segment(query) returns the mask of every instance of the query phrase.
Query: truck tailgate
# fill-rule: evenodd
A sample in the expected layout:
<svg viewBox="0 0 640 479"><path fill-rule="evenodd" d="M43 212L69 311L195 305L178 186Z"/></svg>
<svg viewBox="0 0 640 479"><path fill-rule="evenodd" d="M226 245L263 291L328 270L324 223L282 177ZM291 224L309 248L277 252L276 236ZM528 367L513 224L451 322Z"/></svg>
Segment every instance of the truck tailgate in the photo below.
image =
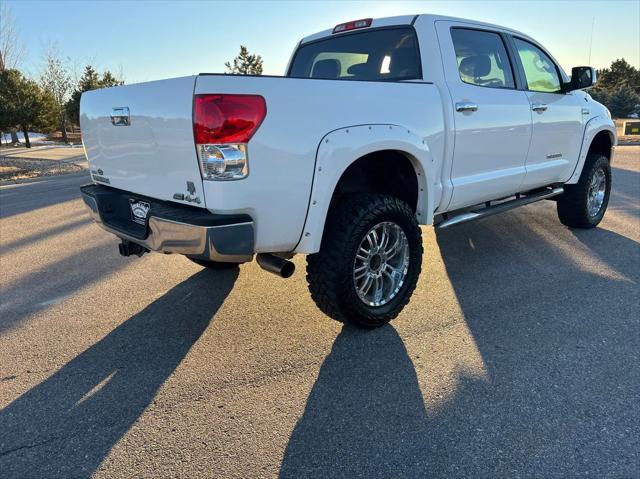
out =
<svg viewBox="0 0 640 479"><path fill-rule="evenodd" d="M81 99L81 128L84 145L93 180L120 189L163 200L176 201L194 206L205 207L201 176L194 144L192 121L192 107L195 76L177 78L97 90L84 93ZM174 195L184 200L176 200Z"/></svg>

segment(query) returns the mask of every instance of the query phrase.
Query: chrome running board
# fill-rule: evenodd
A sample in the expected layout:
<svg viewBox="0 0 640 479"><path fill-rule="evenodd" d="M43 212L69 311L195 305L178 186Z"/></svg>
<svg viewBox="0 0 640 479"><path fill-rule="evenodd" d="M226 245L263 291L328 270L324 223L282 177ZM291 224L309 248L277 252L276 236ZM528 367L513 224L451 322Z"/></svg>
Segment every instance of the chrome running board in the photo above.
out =
<svg viewBox="0 0 640 479"><path fill-rule="evenodd" d="M442 229L483 218L542 200L544 200L562 194L565 190L561 187L555 187L523 196L517 197L515 199L503 202L493 206L486 206L477 210L469 211L448 218L436 225L436 228Z"/></svg>

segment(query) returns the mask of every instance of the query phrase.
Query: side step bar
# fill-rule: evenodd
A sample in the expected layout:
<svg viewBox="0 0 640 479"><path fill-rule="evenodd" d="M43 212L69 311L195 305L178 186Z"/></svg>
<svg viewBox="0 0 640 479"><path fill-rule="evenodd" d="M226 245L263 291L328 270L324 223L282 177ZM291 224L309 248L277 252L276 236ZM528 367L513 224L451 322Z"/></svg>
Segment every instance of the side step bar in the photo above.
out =
<svg viewBox="0 0 640 479"><path fill-rule="evenodd" d="M562 187L556 187L516 198L493 206L487 206L475 211L469 211L449 218L436 225L436 228L443 229L500 213L522 206L563 194L564 190Z"/></svg>

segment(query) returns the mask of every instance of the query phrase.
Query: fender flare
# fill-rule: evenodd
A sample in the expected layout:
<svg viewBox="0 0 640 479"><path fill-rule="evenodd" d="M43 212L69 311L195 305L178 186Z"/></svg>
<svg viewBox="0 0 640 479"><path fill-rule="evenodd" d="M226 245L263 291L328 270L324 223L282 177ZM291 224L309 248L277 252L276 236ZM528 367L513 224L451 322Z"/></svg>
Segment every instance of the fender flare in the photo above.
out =
<svg viewBox="0 0 640 479"><path fill-rule="evenodd" d="M404 154L410 161L414 168L418 182L418 199L416 207L416 216L420 224L432 224L433 218L435 167L434 159L425 140L407 128L391 124L372 124L344 127L330 132L322 138L317 149L313 180L307 213L301 237L294 251L298 253L312 254L319 251L330 202L339 180L350 165L365 155L386 150L394 150Z"/></svg>
<svg viewBox="0 0 640 479"><path fill-rule="evenodd" d="M613 149L617 144L617 138L615 126L612 121L612 120L604 116L597 116L590 119L586 124L582 141L580 153L575 169L566 184L574 184L578 182L590 147L593 140L597 134L603 131L607 131L610 136L612 147ZM611 160L613 160L613 150L612 152L612 156Z"/></svg>

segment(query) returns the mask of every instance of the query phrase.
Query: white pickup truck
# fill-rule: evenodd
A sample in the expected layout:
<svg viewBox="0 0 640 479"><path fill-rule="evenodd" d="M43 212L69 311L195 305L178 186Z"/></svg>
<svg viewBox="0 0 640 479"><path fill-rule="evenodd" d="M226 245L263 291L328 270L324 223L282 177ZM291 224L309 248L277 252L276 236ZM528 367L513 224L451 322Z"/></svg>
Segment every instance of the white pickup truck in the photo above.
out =
<svg viewBox="0 0 640 479"><path fill-rule="evenodd" d="M444 228L544 199L554 198L561 223L573 228L595 228L606 212L611 186L610 165L617 140L615 128L607 109L581 90L595 84L595 71L589 67L574 67L570 79L543 46L525 34L504 27L430 14L352 21L301 39L283 77L205 74L86 92L81 99L81 131L93 183L82 187L83 198L100 226L121 238L120 253L126 256L153 251L181 254L202 265L214 268L234 266L255 257L263 268L287 278L293 273L292 255L307 254L307 278L313 300L328 316L364 327L379 327L397 316L409 300L422 267L421 224Z"/></svg>

